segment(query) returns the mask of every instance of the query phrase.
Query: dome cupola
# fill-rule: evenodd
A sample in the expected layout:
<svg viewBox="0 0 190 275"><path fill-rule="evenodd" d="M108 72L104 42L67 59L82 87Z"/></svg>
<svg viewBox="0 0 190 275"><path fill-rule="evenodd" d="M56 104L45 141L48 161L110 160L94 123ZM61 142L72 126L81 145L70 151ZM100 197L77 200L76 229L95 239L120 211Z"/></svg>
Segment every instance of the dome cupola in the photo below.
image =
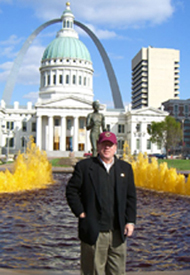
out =
<svg viewBox="0 0 190 275"><path fill-rule="evenodd" d="M66 9L63 13L61 19L62 17L62 29L58 32L56 37L48 46L44 52L42 59L42 61L47 59L62 58L75 58L90 61L91 63L91 59L90 54L88 50L84 44L79 40L78 33L74 30L73 25L74 27L74 16L70 8L70 4L68 1L66 4Z"/></svg>
<svg viewBox="0 0 190 275"><path fill-rule="evenodd" d="M74 29L74 16L70 8L70 4L68 1L66 4L66 9L63 13L61 18L62 20L62 29L58 31L55 39L49 44L45 50L42 58L40 72L41 70L41 80L39 97L43 100L53 98L57 98L65 94L69 95L70 94L79 96L83 98L91 101L93 100L92 81L93 72L92 63L89 51L82 41L79 40L78 33Z"/></svg>

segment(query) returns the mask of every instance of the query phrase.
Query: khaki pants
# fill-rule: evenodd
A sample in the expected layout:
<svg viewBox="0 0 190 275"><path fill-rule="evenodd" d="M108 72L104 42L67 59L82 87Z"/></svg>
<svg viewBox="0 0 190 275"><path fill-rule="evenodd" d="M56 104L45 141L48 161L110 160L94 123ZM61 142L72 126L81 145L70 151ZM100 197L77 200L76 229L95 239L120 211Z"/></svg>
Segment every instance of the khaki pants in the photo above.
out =
<svg viewBox="0 0 190 275"><path fill-rule="evenodd" d="M81 241L81 275L125 275L126 257L126 242L122 243L119 231L116 231L104 232L100 232L97 240L95 245L91 246Z"/></svg>

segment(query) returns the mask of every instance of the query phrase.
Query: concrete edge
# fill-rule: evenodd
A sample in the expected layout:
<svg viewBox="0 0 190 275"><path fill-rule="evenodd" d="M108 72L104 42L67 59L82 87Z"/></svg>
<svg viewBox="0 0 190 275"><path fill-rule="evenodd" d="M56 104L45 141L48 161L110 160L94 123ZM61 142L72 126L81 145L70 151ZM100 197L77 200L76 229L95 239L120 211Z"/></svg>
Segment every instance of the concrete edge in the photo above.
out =
<svg viewBox="0 0 190 275"><path fill-rule="evenodd" d="M54 270L34 270L36 269L29 270L31 269L25 270L10 269L4 268L0 268L0 274L3 275L79 275L80 273L80 271L76 271L66 270L62 271ZM190 270L181 270L177 271L146 271L140 272L142 271L134 272L127 272L126 275L188 275L190 274Z"/></svg>

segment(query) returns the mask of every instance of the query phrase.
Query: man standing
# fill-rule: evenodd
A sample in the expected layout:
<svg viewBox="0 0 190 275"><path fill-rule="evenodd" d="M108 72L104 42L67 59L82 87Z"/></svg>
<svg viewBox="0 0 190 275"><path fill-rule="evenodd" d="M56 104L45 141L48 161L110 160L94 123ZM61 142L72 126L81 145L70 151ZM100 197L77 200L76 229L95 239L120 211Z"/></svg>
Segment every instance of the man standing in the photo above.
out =
<svg viewBox="0 0 190 275"><path fill-rule="evenodd" d="M98 156L83 160L77 163L73 175L69 181L66 190L66 196L70 207L73 212L79 219L79 237L81 241L81 275L125 275L126 249L125 238L132 235L136 218L136 194L133 176L132 168L130 164L116 158L115 155L117 148L117 140L115 134L111 132L104 132L100 134L97 146L98 152Z"/></svg>

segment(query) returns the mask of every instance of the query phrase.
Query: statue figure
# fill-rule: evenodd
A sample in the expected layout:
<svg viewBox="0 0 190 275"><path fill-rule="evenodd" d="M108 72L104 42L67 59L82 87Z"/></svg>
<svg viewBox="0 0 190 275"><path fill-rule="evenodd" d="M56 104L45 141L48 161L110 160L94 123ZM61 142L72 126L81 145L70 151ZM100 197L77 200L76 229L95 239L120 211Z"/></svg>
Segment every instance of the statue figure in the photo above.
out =
<svg viewBox="0 0 190 275"><path fill-rule="evenodd" d="M94 111L93 113L88 114L87 118L86 125L87 130L91 130L90 133L90 139L92 148L92 152L93 156L96 156L97 154L97 141L99 137L100 131L101 133L100 128L102 128L102 131L106 131L105 124L105 119L103 114L99 113L99 109L100 105L98 101L94 101L92 104Z"/></svg>

